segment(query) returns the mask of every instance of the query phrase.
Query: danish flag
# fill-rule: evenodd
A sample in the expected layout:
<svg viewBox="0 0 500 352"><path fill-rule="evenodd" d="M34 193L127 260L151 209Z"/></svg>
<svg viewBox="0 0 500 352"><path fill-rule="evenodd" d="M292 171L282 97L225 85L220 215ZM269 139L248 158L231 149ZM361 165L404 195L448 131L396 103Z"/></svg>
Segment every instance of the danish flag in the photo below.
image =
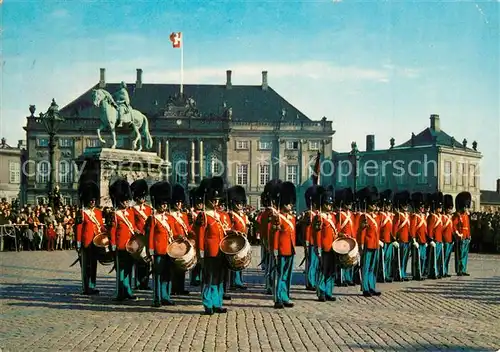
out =
<svg viewBox="0 0 500 352"><path fill-rule="evenodd" d="M170 36L170 39L174 48L180 48L182 44L182 32L172 32Z"/></svg>

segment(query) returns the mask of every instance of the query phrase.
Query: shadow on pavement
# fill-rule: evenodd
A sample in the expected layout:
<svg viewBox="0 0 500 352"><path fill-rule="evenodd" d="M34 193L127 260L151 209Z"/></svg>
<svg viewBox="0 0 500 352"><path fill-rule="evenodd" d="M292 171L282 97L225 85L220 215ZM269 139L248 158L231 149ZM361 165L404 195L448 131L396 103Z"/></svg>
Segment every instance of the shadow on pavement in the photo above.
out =
<svg viewBox="0 0 500 352"><path fill-rule="evenodd" d="M489 350L484 348L455 345L452 345L420 343L415 343L401 346L401 350L410 351L480 351L484 352ZM365 344L348 344L347 346L353 349L357 349L375 351L386 351L388 347L380 347L375 345ZM495 349L490 349L490 351L495 351Z"/></svg>

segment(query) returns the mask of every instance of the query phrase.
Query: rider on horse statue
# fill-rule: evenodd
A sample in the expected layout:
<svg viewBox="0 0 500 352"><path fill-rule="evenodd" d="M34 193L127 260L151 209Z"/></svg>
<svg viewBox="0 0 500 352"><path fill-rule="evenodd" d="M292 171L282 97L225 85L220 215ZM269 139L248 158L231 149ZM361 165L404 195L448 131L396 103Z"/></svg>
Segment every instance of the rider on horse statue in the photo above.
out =
<svg viewBox="0 0 500 352"><path fill-rule="evenodd" d="M126 83L122 81L120 88L115 94L114 99L118 106L118 123L117 127L123 127L123 123L131 123L131 108L129 95L127 89Z"/></svg>

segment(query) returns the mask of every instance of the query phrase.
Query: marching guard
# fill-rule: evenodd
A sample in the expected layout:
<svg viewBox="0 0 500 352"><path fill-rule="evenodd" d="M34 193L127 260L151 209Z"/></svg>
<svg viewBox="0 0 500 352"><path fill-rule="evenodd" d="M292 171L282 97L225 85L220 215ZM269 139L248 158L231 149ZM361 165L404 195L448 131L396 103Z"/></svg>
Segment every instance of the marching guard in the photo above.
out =
<svg viewBox="0 0 500 352"><path fill-rule="evenodd" d="M105 232L102 210L96 208L96 200L100 198L99 193L99 189L96 183L92 182L81 183L78 191L82 209L81 216L77 217L76 222L76 242L77 249L80 253L81 264L82 294L87 295L94 295L100 293L96 288L96 277L98 257L97 256L97 250L93 243L94 237Z"/></svg>
<svg viewBox="0 0 500 352"><path fill-rule="evenodd" d="M305 195L305 201L307 209L303 214L301 222L302 222L301 230L303 231L303 237L305 241L304 251L306 268L305 273L306 290L312 291L316 291L317 285L318 271L322 269L319 267L318 248L315 246L318 245L313 237L313 220L316 216L319 210L318 197L318 185L313 185L306 190Z"/></svg>
<svg viewBox="0 0 500 352"><path fill-rule="evenodd" d="M428 247L428 276L431 280L443 277L443 245L442 241L443 237L443 218L442 214L443 200L443 195L440 191L431 196L431 212L427 218L427 223L428 235L430 240L430 244Z"/></svg>
<svg viewBox="0 0 500 352"><path fill-rule="evenodd" d="M192 189L189 193L190 195L190 201L191 209L189 214L188 212L188 219L192 232L194 227L198 214L203 211L204 207L204 194L200 187ZM201 278L202 272L201 263L197 263L191 271L190 276L190 282L191 286L195 287L200 286L201 282ZM196 238L193 231L192 235L196 242Z"/></svg>
<svg viewBox="0 0 500 352"><path fill-rule="evenodd" d="M379 213L380 219L380 239L384 245L380 248L379 267L378 273L379 278L379 282L393 282L393 258L395 238L393 234L393 221L394 215L391 210L392 206L392 190L386 190L380 193L380 209Z"/></svg>
<svg viewBox="0 0 500 352"><path fill-rule="evenodd" d="M379 198L378 190L374 187L368 187L360 191L360 201L364 203L367 211L362 214L360 220L360 226L358 230L362 253L361 276L361 284L364 297L380 296L382 293L376 290L376 278L379 248L384 245L380 240L380 221L375 209Z"/></svg>
<svg viewBox="0 0 500 352"><path fill-rule="evenodd" d="M133 182L130 187L131 187L133 198L135 204L132 208L134 215L135 226L140 233L144 235L146 234L146 222L152 213L152 207L146 203L146 198L148 195L148 185L145 179L140 179ZM150 264L145 262L135 262L136 274L136 287L140 290L150 290L149 284L150 270Z"/></svg>
<svg viewBox="0 0 500 352"><path fill-rule="evenodd" d="M278 309L286 307L293 307L294 305L291 301L290 289L292 278L296 239L296 220L292 213L293 207L296 202L296 192L295 185L290 182L284 182L273 188L273 197L280 206L280 211L274 214L270 237L270 241L272 245L274 261L274 269L276 279L274 289L274 307Z"/></svg>
<svg viewBox="0 0 500 352"><path fill-rule="evenodd" d="M354 202L354 194L351 188L346 188L339 191L340 199L339 211L337 217L338 231L339 235L357 240L358 223L359 221L356 216L352 211L352 207ZM339 268L339 283L343 286L355 286L354 277L355 267L351 267L349 268Z"/></svg>
<svg viewBox="0 0 500 352"><path fill-rule="evenodd" d="M194 241L194 237L192 234L191 226L189 224L189 218L187 212L184 212L185 196L185 190L183 186L179 184L175 184L172 189L171 206L170 216L171 215L174 221L172 228L175 238L181 237ZM189 295L189 291L185 290L185 280L186 272L180 268L176 267L174 268L172 282L172 295Z"/></svg>
<svg viewBox="0 0 500 352"><path fill-rule="evenodd" d="M468 210L471 204L471 194L468 192L461 192L456 196L455 201L456 210L457 210L453 216L453 226L455 238L455 268L457 276L471 276L467 271L468 258L470 241L470 220Z"/></svg>
<svg viewBox="0 0 500 352"><path fill-rule="evenodd" d="M202 263L203 273L202 300L206 315L212 315L215 313L226 313L227 309L222 307L224 291L223 284L225 268L228 268L223 254L220 250L220 243L225 235L225 230L223 226L221 216L218 210L219 202L224 195L224 189L223 180L219 177L213 177L202 188L206 202L204 211L199 213L194 228L197 240L198 257Z"/></svg>
<svg viewBox="0 0 500 352"><path fill-rule="evenodd" d="M243 234L246 238L248 234L249 219L243 210L247 202L246 192L244 188L240 186L235 186L228 189L227 193L228 193L229 206L232 208L229 212L230 221L232 230L236 231ZM246 290L247 288L243 282L243 278L242 271L230 271L230 288L233 289Z"/></svg>
<svg viewBox="0 0 500 352"><path fill-rule="evenodd" d="M425 204L424 195L419 192L412 193L412 198L414 213L412 214L410 227L411 235L413 239L412 264L412 274L414 280L424 280L425 266L427 262L427 244L428 240L427 229L427 217L425 211Z"/></svg>
<svg viewBox="0 0 500 352"><path fill-rule="evenodd" d="M110 241L113 251L116 251L116 294L115 301L121 301L128 299L135 300L136 298L133 293L132 288L132 272L134 261L127 249L127 242L138 232L135 226L134 214L129 208L129 202L132 198L130 186L126 180L122 179L118 179L109 187L109 194L116 209L114 219L110 231Z"/></svg>
<svg viewBox="0 0 500 352"><path fill-rule="evenodd" d="M409 281L410 278L407 275L407 267L410 255L412 243L410 243L411 235L410 231L411 219L410 213L408 212L408 208L410 200L410 195L408 191L403 191L396 194L394 198L398 210L394 217L393 226L393 233L397 242L394 243L396 257L397 273L397 281Z"/></svg>
<svg viewBox="0 0 500 352"><path fill-rule="evenodd" d="M449 265L451 257L451 253L453 252L453 244L454 246L453 237L454 227L452 218L453 214L454 202L452 195L446 194L444 197L444 214L442 215L443 231L442 229L443 243L443 277L452 277L449 273Z"/></svg>
<svg viewBox="0 0 500 352"><path fill-rule="evenodd" d="M155 210L149 221L149 242L148 240L149 253L153 258L153 307L159 307L162 305L171 306L176 304L171 299L173 267L172 259L168 255L168 247L175 237L172 228L174 221L171 215L168 214L168 207L171 200L171 195L172 191L171 186L168 182L162 181L154 184L150 190L151 199Z"/></svg>
<svg viewBox="0 0 500 352"><path fill-rule="evenodd" d="M329 301L336 301L336 297L333 296L335 281L336 267L336 254L331 247L337 236L337 225L335 221L335 217L332 213L332 208L334 201L332 191L320 186L318 186L315 202L320 211L315 216L313 222L313 235L315 239L316 248L319 261L319 271L317 287L317 292L318 300L322 302Z"/></svg>

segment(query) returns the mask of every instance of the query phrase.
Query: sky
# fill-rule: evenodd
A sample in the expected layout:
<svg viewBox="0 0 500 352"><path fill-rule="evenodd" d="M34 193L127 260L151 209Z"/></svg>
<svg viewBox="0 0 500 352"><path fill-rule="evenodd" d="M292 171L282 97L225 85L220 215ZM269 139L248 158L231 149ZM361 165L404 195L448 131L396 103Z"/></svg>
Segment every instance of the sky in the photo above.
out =
<svg viewBox="0 0 500 352"><path fill-rule="evenodd" d="M232 84L261 84L261 71L267 70L269 85L311 119L326 117L334 123L333 149L346 152L354 140L363 151L367 134L376 134L376 148L387 148L392 136L398 145L428 127L430 114L440 114L441 128L457 140L477 141L483 156L481 167L481 189L495 189L495 179L500 178L500 1L306 1L118 1L36 1L4 0L0 6L1 83L0 88L0 134L11 144L26 137L23 129L30 104L37 105L37 113L46 111L53 97L62 108L99 81L99 68L106 68L107 82L135 82L137 68L143 68L143 83L176 83L180 81L179 50L171 48L170 32L182 32L184 39L184 83L225 84L226 69L232 70Z"/></svg>

